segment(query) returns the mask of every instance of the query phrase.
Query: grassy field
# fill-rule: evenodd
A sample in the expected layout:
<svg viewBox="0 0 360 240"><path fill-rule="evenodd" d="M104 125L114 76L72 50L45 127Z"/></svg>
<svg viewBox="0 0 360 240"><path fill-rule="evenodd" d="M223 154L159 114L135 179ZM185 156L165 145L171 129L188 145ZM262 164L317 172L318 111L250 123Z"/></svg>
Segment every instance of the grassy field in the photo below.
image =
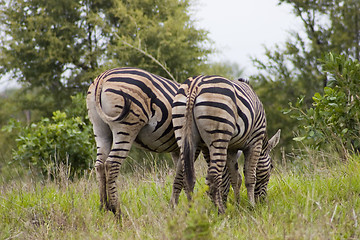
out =
<svg viewBox="0 0 360 240"><path fill-rule="evenodd" d="M118 180L120 200L123 216L118 222L111 212L100 211L98 189L94 172L90 172L83 177L72 181L68 180L64 167L58 172L55 180L35 180L35 178L20 176L12 169L12 179L0 179L1 186L0 207L0 239L360 239L360 157L351 157L347 162L335 161L331 164L326 162L316 163L307 161L299 167L293 166L277 167L270 180L267 201L251 209L246 199L246 190L242 185L240 205L234 202L232 192L229 198L226 214L220 217L206 194L207 188L204 179L205 168L202 161L196 164L198 180L196 186L193 205L189 207L186 197L182 193L179 206L173 210L169 204L174 173L172 169L155 169L151 171L137 171L132 174L122 174ZM298 159L299 163L304 159Z"/></svg>

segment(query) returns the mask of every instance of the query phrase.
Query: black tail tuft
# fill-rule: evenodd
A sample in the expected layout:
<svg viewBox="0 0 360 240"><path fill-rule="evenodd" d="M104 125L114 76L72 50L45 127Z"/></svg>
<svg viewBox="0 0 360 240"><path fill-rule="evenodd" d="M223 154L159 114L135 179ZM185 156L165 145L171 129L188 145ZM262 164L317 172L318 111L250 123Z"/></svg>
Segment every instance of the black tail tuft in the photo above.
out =
<svg viewBox="0 0 360 240"><path fill-rule="evenodd" d="M183 151L184 163L184 167L186 184L190 192L192 192L194 187L194 170L193 149L189 141L189 137L191 136L185 136L184 139L184 147Z"/></svg>

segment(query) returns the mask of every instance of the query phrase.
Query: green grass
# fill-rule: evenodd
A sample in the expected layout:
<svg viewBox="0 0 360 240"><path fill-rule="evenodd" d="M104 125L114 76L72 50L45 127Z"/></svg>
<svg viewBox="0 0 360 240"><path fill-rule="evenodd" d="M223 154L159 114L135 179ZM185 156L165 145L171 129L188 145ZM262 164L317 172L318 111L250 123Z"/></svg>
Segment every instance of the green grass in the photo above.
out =
<svg viewBox="0 0 360 240"><path fill-rule="evenodd" d="M119 195L123 217L117 222L112 213L100 211L97 183L93 172L73 181L68 181L65 174L61 174L54 180L35 180L35 178L14 176L13 180L0 179L0 230L0 239L360 239L360 157L351 157L348 161L322 165L292 170L289 165L286 170L279 168L273 174L270 181L267 200L251 210L246 198L246 188L242 186L240 203L236 204L231 193L225 215L220 216L206 194L207 187L204 182L204 163L197 163L197 180L193 203L189 206L184 194L181 195L179 206L172 210L169 204L174 173L173 169L158 169L148 172L139 171L132 174L122 174L118 180Z"/></svg>

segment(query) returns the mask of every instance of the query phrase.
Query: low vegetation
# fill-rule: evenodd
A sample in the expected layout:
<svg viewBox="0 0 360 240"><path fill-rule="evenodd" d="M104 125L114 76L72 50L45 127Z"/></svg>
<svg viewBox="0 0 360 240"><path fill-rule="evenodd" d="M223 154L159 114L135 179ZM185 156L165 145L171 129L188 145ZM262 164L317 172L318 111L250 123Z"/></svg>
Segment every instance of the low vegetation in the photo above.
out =
<svg viewBox="0 0 360 240"><path fill-rule="evenodd" d="M118 180L123 218L118 222L112 213L100 210L97 182L93 170L80 178L69 180L69 168L63 165L58 166L55 180L45 179L41 181L30 176L24 177L24 172L20 173L13 169L2 173L0 205L0 230L0 239L358 239L360 235L359 221L360 215L360 156L352 156L345 162L337 161L335 156L327 156L317 152L297 159L283 159L292 161L293 167L277 166L271 178L266 202L257 205L254 209L250 209L247 200L245 187L242 186L240 203L236 204L231 192L226 213L220 217L206 193L207 188L204 178L206 168L202 159L196 163L198 178L195 191L194 201L190 207L184 194L182 194L179 206L173 210L169 204L174 173L172 168L154 166L150 171L143 169L140 165L131 173L123 173ZM7 176L11 174L11 181Z"/></svg>

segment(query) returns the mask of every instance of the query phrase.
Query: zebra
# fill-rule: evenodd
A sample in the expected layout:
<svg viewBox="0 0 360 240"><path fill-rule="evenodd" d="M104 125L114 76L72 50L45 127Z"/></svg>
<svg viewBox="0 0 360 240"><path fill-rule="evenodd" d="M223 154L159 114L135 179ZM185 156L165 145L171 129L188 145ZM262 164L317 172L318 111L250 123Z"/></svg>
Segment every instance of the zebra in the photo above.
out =
<svg viewBox="0 0 360 240"><path fill-rule="evenodd" d="M222 179L222 172L227 165L233 182L241 184L241 176L237 175L236 168L238 151L242 150L245 157L244 168L245 184L250 205L254 206L256 201L264 198L267 193L267 185L269 180L272 163L269 153L278 144L280 137L280 129L269 141L267 137L265 112L261 102L249 84L240 79L239 81L232 81L219 76L201 76L188 78L180 87L174 99L172 115L176 139L180 148L180 159L177 172L180 176L183 172L188 190L192 193L195 183L194 160L196 150L200 148L204 152L209 154L207 179L210 195L220 214L225 212L224 204L220 198Z"/></svg>
<svg viewBox="0 0 360 240"><path fill-rule="evenodd" d="M99 184L100 196L100 206L120 217L121 212L117 197L116 181L121 165L126 158L130 149L133 144L145 150L161 153L162 152L170 152L175 165L177 164L179 157L179 148L175 138L171 115L173 99L178 89L180 84L178 83L137 68L131 68L127 67L108 70L99 75L89 87L86 100L89 118L93 126L93 130L97 147L97 155L95 165L96 173ZM184 186L183 179L180 175L174 182L174 186L181 190ZM174 206L178 201L178 195L173 194L171 200ZM229 183L224 183L224 193L221 193L225 196L229 190ZM223 178L230 178L226 171Z"/></svg>
<svg viewBox="0 0 360 240"><path fill-rule="evenodd" d="M121 212L117 198L116 180L121 166L128 154L133 143L137 146L143 149L155 152L170 152L175 163L179 159L178 147L174 135L171 114L171 105L174 97L178 89L179 84L175 82L137 68L131 68L127 67L108 70L99 75L89 87L86 101L87 105L89 118L93 126L93 130L97 147L97 156L95 164L96 173L99 184L100 192L100 201L101 207L111 211L120 216Z"/></svg>

